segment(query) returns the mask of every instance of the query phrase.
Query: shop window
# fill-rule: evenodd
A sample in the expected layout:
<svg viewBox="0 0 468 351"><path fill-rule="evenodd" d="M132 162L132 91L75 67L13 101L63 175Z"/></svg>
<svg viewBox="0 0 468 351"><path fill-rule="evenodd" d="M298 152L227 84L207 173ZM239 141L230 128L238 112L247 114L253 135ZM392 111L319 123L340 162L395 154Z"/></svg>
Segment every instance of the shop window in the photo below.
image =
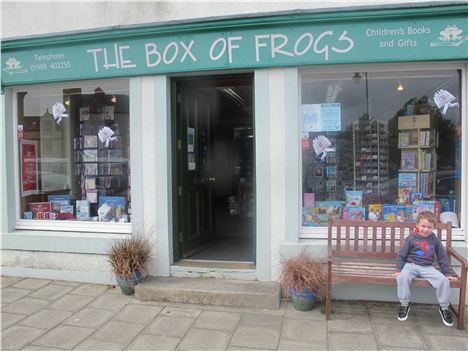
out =
<svg viewBox="0 0 468 351"><path fill-rule="evenodd" d="M17 112L19 163L20 218L33 221L57 221L62 220L75 221L112 222L126 223L131 221L131 200L130 177L129 92L128 81L110 81L99 84L91 82L78 83L74 86L56 85L39 86L17 92Z"/></svg>
<svg viewBox="0 0 468 351"><path fill-rule="evenodd" d="M439 70L392 72L372 72L314 73L301 75L302 159L302 227L325 226L330 217L361 220L414 221L416 215L423 210L430 210L442 221L451 221L454 226L459 226L461 207L461 71Z"/></svg>

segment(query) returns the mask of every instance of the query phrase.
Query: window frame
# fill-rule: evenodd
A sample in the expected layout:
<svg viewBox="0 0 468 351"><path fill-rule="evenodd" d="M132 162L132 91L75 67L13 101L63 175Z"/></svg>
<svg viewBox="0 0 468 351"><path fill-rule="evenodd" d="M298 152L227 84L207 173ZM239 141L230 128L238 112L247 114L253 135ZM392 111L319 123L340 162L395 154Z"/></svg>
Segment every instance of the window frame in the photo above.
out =
<svg viewBox="0 0 468 351"><path fill-rule="evenodd" d="M70 232L90 232L101 233L128 234L132 232L132 222L124 223L102 222L87 221L67 220L54 221L50 220L39 221L41 220L21 219L21 189L20 178L19 141L18 134L16 129L18 124L18 93L28 90L42 88L46 89L60 86L60 90L87 86L106 86L110 84L115 85L123 84L128 88L128 95L131 96L131 85L129 76L124 78L91 79L76 81L55 82L30 85L18 85L10 87L12 96L11 104L12 118L13 120L11 133L13 133L13 152L14 168L11 174L14 178L14 200L15 198L14 209L15 223L14 228L18 230ZM129 126L131 126L131 112L129 107ZM132 152L130 143L130 153ZM130 160L129 167L131 167Z"/></svg>
<svg viewBox="0 0 468 351"><path fill-rule="evenodd" d="M296 142L298 146L299 158L298 173L299 181L298 198L297 217L299 229L299 239L327 239L327 227L304 227L302 224L302 155L301 139L302 121L301 111L302 99L302 83L304 75L333 73L372 72L384 71L396 73L407 70L413 71L426 70L437 70L456 69L461 70L460 80L461 79L460 95L462 126L461 161L461 199L460 224L460 228L453 228L452 240L461 241L465 240L468 224L468 205L462 206L467 203L468 189L468 162L464 162L468 156L468 143L465 141L468 137L468 115L467 111L468 93L468 62L438 62L403 63L364 64L306 67L299 68L298 93L298 106L299 132L297 136Z"/></svg>

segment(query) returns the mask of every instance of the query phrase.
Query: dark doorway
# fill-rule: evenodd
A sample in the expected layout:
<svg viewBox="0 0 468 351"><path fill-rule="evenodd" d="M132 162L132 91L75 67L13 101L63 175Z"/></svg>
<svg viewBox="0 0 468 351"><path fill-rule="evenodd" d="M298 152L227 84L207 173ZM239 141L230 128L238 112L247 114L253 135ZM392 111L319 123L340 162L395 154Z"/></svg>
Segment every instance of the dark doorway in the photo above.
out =
<svg viewBox="0 0 468 351"><path fill-rule="evenodd" d="M255 262L255 188L253 90L253 74L181 78L174 79L172 87L173 115L174 185L174 255L175 261L182 259L216 261Z"/></svg>

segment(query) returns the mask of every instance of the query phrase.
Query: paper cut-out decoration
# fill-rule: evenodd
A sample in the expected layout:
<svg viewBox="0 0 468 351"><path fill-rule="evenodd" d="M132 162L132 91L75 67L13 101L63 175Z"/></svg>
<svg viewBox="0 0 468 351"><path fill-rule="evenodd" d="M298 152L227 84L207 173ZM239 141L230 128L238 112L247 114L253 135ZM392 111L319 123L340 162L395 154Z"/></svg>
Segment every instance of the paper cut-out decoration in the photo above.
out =
<svg viewBox="0 0 468 351"><path fill-rule="evenodd" d="M333 152L336 150L335 149L332 145L331 141L326 137L322 135L320 135L313 139L313 147L315 152L317 156L319 156L322 161L324 161L326 157L328 152Z"/></svg>
<svg viewBox="0 0 468 351"><path fill-rule="evenodd" d="M442 113L445 115L449 107L454 107L460 105L457 103L452 103L452 101L456 100L456 97L452 95L452 94L445 90L441 89L435 93L433 99L439 109L443 108Z"/></svg>
<svg viewBox="0 0 468 351"><path fill-rule="evenodd" d="M101 128L98 133L98 136L101 142L108 148L111 141L113 141L117 140L117 136L116 138L115 133L113 130L106 126L106 127Z"/></svg>
<svg viewBox="0 0 468 351"><path fill-rule="evenodd" d="M64 112L66 112L66 108L65 107L62 103L58 102L54 104L52 108L53 116L58 125L60 125L62 118L67 118L70 116Z"/></svg>

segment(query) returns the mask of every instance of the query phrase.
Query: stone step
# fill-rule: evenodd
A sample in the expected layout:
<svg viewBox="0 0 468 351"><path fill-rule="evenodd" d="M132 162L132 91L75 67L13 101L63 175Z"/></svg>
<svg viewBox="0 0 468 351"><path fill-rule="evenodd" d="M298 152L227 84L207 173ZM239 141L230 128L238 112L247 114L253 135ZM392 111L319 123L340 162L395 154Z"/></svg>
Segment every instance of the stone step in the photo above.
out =
<svg viewBox="0 0 468 351"><path fill-rule="evenodd" d="M227 280L210 278L206 279L200 278L154 277L147 277L144 281L135 287L135 298L146 301L150 300L183 303L213 305L239 307L247 307L269 309L279 309L280 301L280 284L276 282L268 282L233 280Z"/></svg>

